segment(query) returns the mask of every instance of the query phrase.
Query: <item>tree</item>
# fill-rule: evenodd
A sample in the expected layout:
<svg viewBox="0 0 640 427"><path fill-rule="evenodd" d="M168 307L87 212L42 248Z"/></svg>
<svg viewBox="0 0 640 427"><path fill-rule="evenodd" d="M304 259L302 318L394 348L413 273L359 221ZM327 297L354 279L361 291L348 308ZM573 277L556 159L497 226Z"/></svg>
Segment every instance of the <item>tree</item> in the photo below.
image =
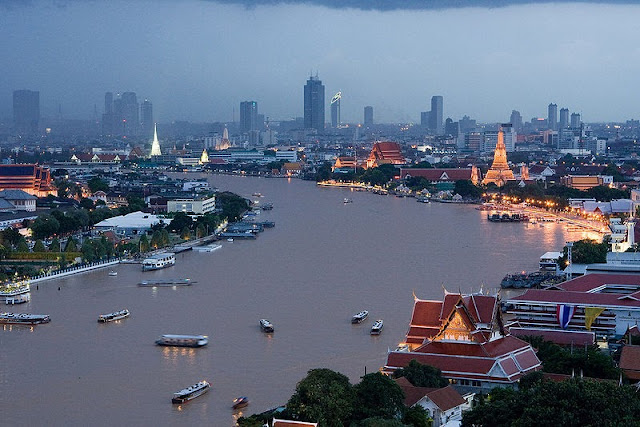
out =
<svg viewBox="0 0 640 427"><path fill-rule="evenodd" d="M354 418L358 419L362 419L378 417L383 418L393 418L401 414L404 407L404 393L400 387L389 377L378 372L374 373L363 376L360 383L354 386L354 390L356 394L356 400Z"/></svg>
<svg viewBox="0 0 640 427"><path fill-rule="evenodd" d="M59 238L53 238L50 244L49 245L49 250L53 252L60 252L60 241L57 239Z"/></svg>
<svg viewBox="0 0 640 427"><path fill-rule="evenodd" d="M46 249L42 241L43 240L38 239L35 243L33 248L33 252L45 252L46 250Z"/></svg>
<svg viewBox="0 0 640 427"><path fill-rule="evenodd" d="M162 246L162 238L161 234L159 230L157 230L153 232L151 240L151 246L156 249Z"/></svg>
<svg viewBox="0 0 640 427"><path fill-rule="evenodd" d="M150 249L150 244L146 234L142 234L139 240L140 252L148 252Z"/></svg>
<svg viewBox="0 0 640 427"><path fill-rule="evenodd" d="M402 423L409 426L416 427L431 427L431 420L427 411L423 407L419 405L414 406L406 409L402 419Z"/></svg>
<svg viewBox="0 0 640 427"><path fill-rule="evenodd" d="M478 199L482 196L482 189L473 184L470 180L457 180L454 185L454 192L458 194L463 197Z"/></svg>
<svg viewBox="0 0 640 427"><path fill-rule="evenodd" d="M177 212L167 227L173 232L178 232L182 230L186 227L188 228L192 226L193 222L192 218L184 212Z"/></svg>
<svg viewBox="0 0 640 427"><path fill-rule="evenodd" d="M97 256L96 255L95 246L91 240L87 238L84 242L81 249L82 255L84 261L90 263L96 260Z"/></svg>
<svg viewBox="0 0 640 427"><path fill-rule="evenodd" d="M286 405L288 410L300 420L318 422L321 427L336 426L341 426L349 420L352 413L355 400L355 393L347 377L337 372L327 369L311 369L305 378L298 383L295 392Z"/></svg>
<svg viewBox="0 0 640 427"><path fill-rule="evenodd" d="M185 240L189 240L191 237L191 233L189 227L185 226L182 230L180 236L181 238Z"/></svg>
<svg viewBox="0 0 640 427"><path fill-rule="evenodd" d="M573 242L572 253L572 262L579 264L606 263L606 258L609 246L606 242L600 242L590 239L584 239L579 241ZM568 249L565 245L563 249L563 255L560 261L560 265L564 266L567 265L568 255Z"/></svg>
<svg viewBox="0 0 640 427"><path fill-rule="evenodd" d="M413 385L417 387L426 387L439 388L447 386L448 382L442 375L440 370L432 366L420 364L417 360L412 359L406 367L397 370L393 373L395 378L404 377Z"/></svg>
<svg viewBox="0 0 640 427"><path fill-rule="evenodd" d="M202 224L198 224L196 228L196 238L201 238L206 236L206 229L204 225Z"/></svg>
<svg viewBox="0 0 640 427"><path fill-rule="evenodd" d="M35 238L40 239L44 239L49 237L59 232L60 224L58 220L54 216L44 214L37 217L33 222L31 226L32 234Z"/></svg>
<svg viewBox="0 0 640 427"><path fill-rule="evenodd" d="M249 209L249 204L245 199L231 192L224 192L216 194L216 203L222 210L222 217L227 218L230 222L238 220L244 212Z"/></svg>
<svg viewBox="0 0 640 427"><path fill-rule="evenodd" d="M87 181L87 184L92 194L98 191L102 191L106 192L109 191L109 187L107 183L105 181L98 177L93 177Z"/></svg>
<svg viewBox="0 0 640 427"><path fill-rule="evenodd" d="M80 201L80 206L85 209L88 210L93 210L95 207L93 200L86 198L82 198Z"/></svg>
<svg viewBox="0 0 640 427"><path fill-rule="evenodd" d="M73 237L69 237L66 244L64 251L67 252L76 252L77 250L77 245Z"/></svg>
<svg viewBox="0 0 640 427"><path fill-rule="evenodd" d="M29 248L27 243L25 239L23 237L18 243L16 248L17 252L29 252Z"/></svg>

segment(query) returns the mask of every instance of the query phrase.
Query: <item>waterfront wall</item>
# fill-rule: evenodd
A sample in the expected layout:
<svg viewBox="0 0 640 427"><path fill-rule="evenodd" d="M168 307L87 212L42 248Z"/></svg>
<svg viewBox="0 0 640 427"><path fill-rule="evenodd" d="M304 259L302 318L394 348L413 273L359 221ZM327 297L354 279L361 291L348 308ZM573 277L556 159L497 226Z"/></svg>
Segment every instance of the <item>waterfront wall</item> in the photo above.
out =
<svg viewBox="0 0 640 427"><path fill-rule="evenodd" d="M78 266L71 267L59 270L54 271L43 275L35 276L29 279L29 283L36 283L48 280L67 276L110 266L118 264L120 261L120 259L111 259Z"/></svg>

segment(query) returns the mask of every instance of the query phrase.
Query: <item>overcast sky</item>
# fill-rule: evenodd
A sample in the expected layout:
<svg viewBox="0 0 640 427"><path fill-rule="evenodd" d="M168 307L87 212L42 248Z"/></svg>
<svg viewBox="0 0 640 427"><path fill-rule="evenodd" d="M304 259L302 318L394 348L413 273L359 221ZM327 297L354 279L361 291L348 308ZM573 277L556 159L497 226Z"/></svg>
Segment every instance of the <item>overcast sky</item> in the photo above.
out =
<svg viewBox="0 0 640 427"><path fill-rule="evenodd" d="M508 121L512 109L520 110L525 120L545 115L549 101L581 113L585 122L639 119L638 85L640 77L640 6L623 2L526 4L522 1L408 0L402 3L391 0L318 0L280 4L275 0L226 0L222 2L199 0L132 0L126 1L0 0L0 117L11 117L13 89L40 90L42 116L55 115L60 104L66 118L92 118L95 104L100 115L104 110L104 92L136 91L140 100L151 99L156 120L227 121L237 118L240 100L256 100L261 112L275 121L303 115L303 86L311 71L318 74L326 88L327 104L334 92L342 90L342 121L362 121L363 106L372 104L377 122L419 121L421 111L429 110L431 95L444 95L444 114L458 120L464 114L485 122ZM391 10L366 10L366 5L381 6ZM478 5L471 8L453 7L464 3ZM502 7L485 7L489 4L514 4ZM404 4L406 9L385 6Z"/></svg>

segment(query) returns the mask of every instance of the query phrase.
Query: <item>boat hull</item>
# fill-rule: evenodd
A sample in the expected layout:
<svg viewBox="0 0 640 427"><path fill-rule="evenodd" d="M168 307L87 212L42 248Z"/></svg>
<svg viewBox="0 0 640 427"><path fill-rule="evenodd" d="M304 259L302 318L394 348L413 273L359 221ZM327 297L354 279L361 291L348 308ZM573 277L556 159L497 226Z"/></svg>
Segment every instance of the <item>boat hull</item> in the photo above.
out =
<svg viewBox="0 0 640 427"><path fill-rule="evenodd" d="M198 397L208 392L210 387L208 384L207 386L194 392L189 394L188 396L180 397L175 397L175 395L172 399L172 403L175 404L180 404L185 403Z"/></svg>

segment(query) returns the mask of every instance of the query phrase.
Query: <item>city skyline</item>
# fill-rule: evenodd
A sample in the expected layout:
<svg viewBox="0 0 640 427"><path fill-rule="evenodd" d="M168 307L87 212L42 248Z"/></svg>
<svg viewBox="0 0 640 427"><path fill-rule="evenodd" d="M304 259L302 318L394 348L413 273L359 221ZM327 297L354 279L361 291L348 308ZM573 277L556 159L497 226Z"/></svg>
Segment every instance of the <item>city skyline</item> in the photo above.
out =
<svg viewBox="0 0 640 427"><path fill-rule="evenodd" d="M319 73L329 94L342 89L341 122L360 123L364 106L374 106L378 123L420 122L420 111L429 110L429 98L435 93L445 97L444 118L460 119L464 114L486 123L507 122L512 109L520 112L525 122L534 117L546 117L549 102L578 113L585 122L623 121L640 115L627 90L635 84L635 62L639 52L633 44L633 18L640 7L626 4L568 3L512 6L501 8L464 8L408 12L398 11L335 10L319 6L301 5L256 6L252 8L206 1L184 0L179 11L169 2L140 1L130 4L118 1L102 6L69 1L62 8L37 0L24 7L16 3L0 16L0 33L5 41L0 52L10 65L0 86L0 118L12 118L11 98L13 90L28 89L40 92L41 117L61 115L67 118L91 119L96 104L100 113L104 92L114 87L148 96L154 102L153 111L157 121L189 120L195 122L232 121L241 100L256 100L271 121L304 116L299 89L311 70ZM607 35L586 30L611 17L619 24ZM475 43L475 32L465 27L465 23L482 26L484 44ZM318 20L306 32L298 28L310 12ZM446 34L439 42L424 48L419 40ZM229 30L243 25L251 25L250 38ZM384 24L395 34L386 36L374 30ZM184 31L182 23L189 22L196 31ZM255 47L254 38L263 40L264 48ZM540 64L552 64L551 70L540 71ZM255 74L255 63L261 64L259 73ZM217 24L210 30L212 16ZM451 26L459 30L444 33ZM60 28L62 21L73 23ZM121 35L114 29L125 28Z"/></svg>

